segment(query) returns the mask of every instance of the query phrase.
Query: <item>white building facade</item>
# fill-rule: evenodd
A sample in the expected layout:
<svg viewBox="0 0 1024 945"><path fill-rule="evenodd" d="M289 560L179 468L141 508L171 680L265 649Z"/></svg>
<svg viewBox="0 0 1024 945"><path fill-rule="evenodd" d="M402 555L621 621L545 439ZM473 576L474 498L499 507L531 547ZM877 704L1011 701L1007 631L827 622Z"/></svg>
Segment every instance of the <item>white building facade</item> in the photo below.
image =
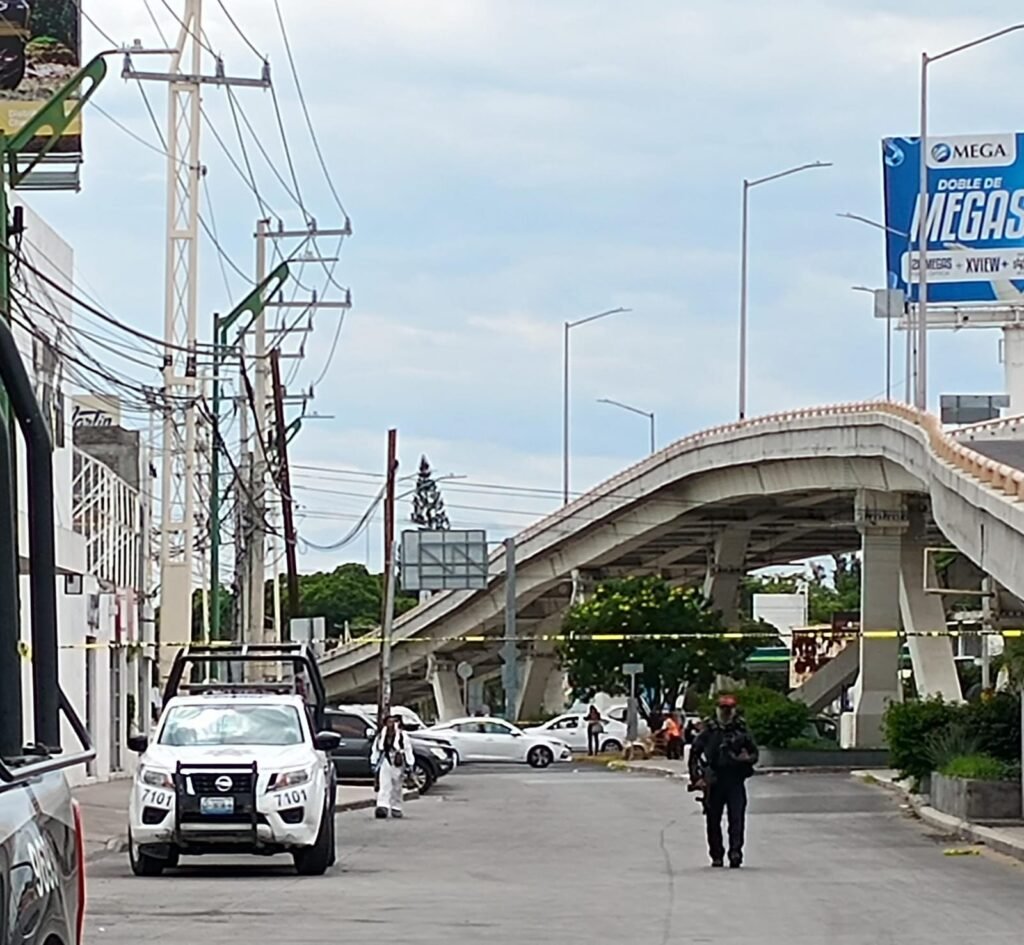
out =
<svg viewBox="0 0 1024 945"><path fill-rule="evenodd" d="M148 545L142 493L93 456L75 447L71 390L64 366L72 317L71 300L26 269L14 272L15 302L13 308L15 337L44 412L50 419L53 445L60 684L89 731L98 756L88 767L68 770L73 783L130 775L135 758L125 748L129 730L148 730L150 648L145 648L145 633L152 639L152 621L145 591ZM70 294L74 290L74 258L72 248L32 210L16 200L23 210L25 229L21 252L30 263ZM31 641L28 530L27 511L33 498L27 484L24 447L18 443L18 510L24 719L30 730L32 714ZM72 749L77 740L65 722L62 733L65 750Z"/></svg>

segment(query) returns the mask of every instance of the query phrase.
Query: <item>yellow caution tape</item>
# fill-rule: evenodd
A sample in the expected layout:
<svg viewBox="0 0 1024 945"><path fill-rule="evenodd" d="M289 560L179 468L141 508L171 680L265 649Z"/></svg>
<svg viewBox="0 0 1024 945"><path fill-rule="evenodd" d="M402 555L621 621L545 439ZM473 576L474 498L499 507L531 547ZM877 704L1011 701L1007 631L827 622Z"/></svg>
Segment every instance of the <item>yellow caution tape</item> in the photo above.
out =
<svg viewBox="0 0 1024 945"><path fill-rule="evenodd" d="M977 849L951 848L943 851L945 856L979 856L982 852Z"/></svg>
<svg viewBox="0 0 1024 945"><path fill-rule="evenodd" d="M677 633L634 634L614 633L582 635L553 634L510 637L499 635L472 634L459 636L392 638L392 645L435 645L443 643L496 643L513 641L521 643L596 642L601 643L714 640L746 640L768 642L781 636L777 632L749 631L723 631L715 633L681 634ZM1023 629L965 631L953 629L929 631L880 630L863 631L849 630L839 631L823 630L793 631L792 636L796 641L819 640L889 639L996 636L1007 639L1024 637ZM63 644L61 649L139 649L156 647L154 642L103 642ZM160 641L163 647L183 648L195 645L214 647L236 648L240 645L234 641ZM384 640L376 634L352 638L351 644L380 644ZM346 645L335 638L310 640L314 644Z"/></svg>

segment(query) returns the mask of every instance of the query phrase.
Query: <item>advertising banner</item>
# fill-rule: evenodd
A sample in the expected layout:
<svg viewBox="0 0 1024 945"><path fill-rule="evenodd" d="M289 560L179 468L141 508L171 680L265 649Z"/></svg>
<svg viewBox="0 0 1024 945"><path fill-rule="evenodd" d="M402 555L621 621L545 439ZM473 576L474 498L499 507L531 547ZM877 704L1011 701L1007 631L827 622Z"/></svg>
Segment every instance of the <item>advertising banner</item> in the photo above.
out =
<svg viewBox="0 0 1024 945"><path fill-rule="evenodd" d="M73 77L80 67L80 0L0 0L0 129L8 136L24 125L54 93ZM52 151L57 154L81 154L81 118L79 114Z"/></svg>
<svg viewBox="0 0 1024 945"><path fill-rule="evenodd" d="M928 212L926 226L929 303L1020 302L1024 291L1024 133L927 137ZM919 199L920 153L919 137L882 139L886 227L887 287L905 291L910 302L918 299L920 215Z"/></svg>

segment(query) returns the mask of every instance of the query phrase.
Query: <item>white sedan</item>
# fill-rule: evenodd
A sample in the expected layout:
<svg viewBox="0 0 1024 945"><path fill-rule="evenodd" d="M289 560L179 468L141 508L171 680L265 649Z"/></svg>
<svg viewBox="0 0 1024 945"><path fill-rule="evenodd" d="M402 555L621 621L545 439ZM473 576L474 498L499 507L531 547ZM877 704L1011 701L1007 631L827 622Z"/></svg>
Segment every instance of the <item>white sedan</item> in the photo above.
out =
<svg viewBox="0 0 1024 945"><path fill-rule="evenodd" d="M528 735L538 735L556 738L568 744L572 750L579 752L588 752L588 725L584 715L569 713L557 717L539 726L531 727L525 730ZM626 725L607 716L602 716L603 730L599 740L600 752L620 752L626 743Z"/></svg>
<svg viewBox="0 0 1024 945"><path fill-rule="evenodd" d="M441 734L451 743L458 753L460 763L471 762L508 762L527 763L536 768L545 768L554 762L571 761L572 753L567 743L553 736L529 734L503 719L491 717L475 717L458 719L436 725L427 731Z"/></svg>

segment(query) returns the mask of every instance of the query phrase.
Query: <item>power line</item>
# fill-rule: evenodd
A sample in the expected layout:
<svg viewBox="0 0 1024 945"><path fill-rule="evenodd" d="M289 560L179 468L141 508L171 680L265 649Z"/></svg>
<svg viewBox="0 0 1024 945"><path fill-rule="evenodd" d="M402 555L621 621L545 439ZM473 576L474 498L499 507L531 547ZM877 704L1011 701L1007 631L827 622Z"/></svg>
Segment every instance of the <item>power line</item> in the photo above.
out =
<svg viewBox="0 0 1024 945"><path fill-rule="evenodd" d="M156 345L160 347L190 354L194 353L191 349L157 338L131 326L93 306L81 300L72 292L64 287L41 271L11 247L0 244L0 251L5 252L13 259L33 273L45 283L60 293L97 317L140 339ZM196 347L209 348L212 354L214 346L202 344Z"/></svg>
<svg viewBox="0 0 1024 945"><path fill-rule="evenodd" d="M321 149L302 88L281 8L280 0L274 0L275 11L282 36L290 68L307 125L318 160L333 197L340 211L347 220L348 215L333 182Z"/></svg>
<svg viewBox="0 0 1024 945"><path fill-rule="evenodd" d="M182 28L203 48L218 60L221 58L215 51L204 39L201 35L196 34L192 28L186 24L184 20L180 17L167 0L161 0L163 5Z"/></svg>
<svg viewBox="0 0 1024 945"><path fill-rule="evenodd" d="M265 62L267 61L267 57L257 49L235 19L228 8L224 0L218 0L218 4L231 25L243 41L255 55Z"/></svg>

